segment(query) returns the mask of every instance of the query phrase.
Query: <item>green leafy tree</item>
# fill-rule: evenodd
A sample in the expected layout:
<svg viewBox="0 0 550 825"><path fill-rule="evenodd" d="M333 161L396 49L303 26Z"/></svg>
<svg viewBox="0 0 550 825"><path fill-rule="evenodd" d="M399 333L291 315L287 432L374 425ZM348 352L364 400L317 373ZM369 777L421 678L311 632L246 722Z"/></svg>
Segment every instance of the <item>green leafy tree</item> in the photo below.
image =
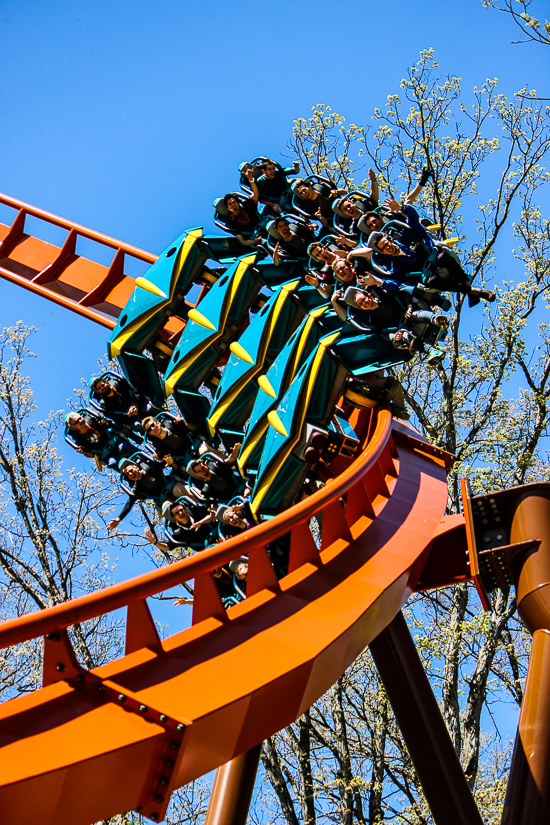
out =
<svg viewBox="0 0 550 825"><path fill-rule="evenodd" d="M424 51L382 109L375 109L371 125L349 124L325 104L315 106L311 117L295 120L291 146L306 171L319 173L348 188L368 188L367 165L376 170L381 192L400 201L414 187L423 167L432 168L433 176L416 201L443 239L458 237L461 258L476 285L489 284L498 291L498 303L469 311L464 296L456 296L444 364L432 369L417 359L398 371L414 424L432 441L458 457L449 477L449 512L459 512L459 476L468 475L475 491L484 492L518 484L549 479L546 443L550 389L550 348L546 321L550 282L548 218L543 217L549 176L542 163L550 147L550 112L527 87L509 99L499 91L496 79L487 80L467 102L458 76L440 78L432 49ZM322 821L375 823L385 820L418 824L431 821L418 781L368 653L360 658L334 689L291 728L275 737L264 747L263 762L270 789L265 798L275 800L273 819L290 823ZM408 620L435 690L451 737L486 822L498 822L503 801L510 748L494 731L483 730L483 716L494 704L520 706L530 640L516 614L514 597L507 589L493 592L491 612L482 613L473 587L463 585L413 598Z"/></svg>
<svg viewBox="0 0 550 825"><path fill-rule="evenodd" d="M59 413L51 413L46 421L35 421L36 409L29 381L22 372L24 361L33 355L27 348L27 339L32 330L20 324L3 330L0 341L0 616L4 619L22 615L33 610L45 608L98 589L110 582L112 567L103 550L99 535L104 515L111 504L112 494L97 474L64 469L55 445L61 418ZM1 651L0 691L4 698L36 688L41 680L41 643L33 641ZM107 617L73 627L72 638L76 654L85 667L91 668L121 653L121 628Z"/></svg>

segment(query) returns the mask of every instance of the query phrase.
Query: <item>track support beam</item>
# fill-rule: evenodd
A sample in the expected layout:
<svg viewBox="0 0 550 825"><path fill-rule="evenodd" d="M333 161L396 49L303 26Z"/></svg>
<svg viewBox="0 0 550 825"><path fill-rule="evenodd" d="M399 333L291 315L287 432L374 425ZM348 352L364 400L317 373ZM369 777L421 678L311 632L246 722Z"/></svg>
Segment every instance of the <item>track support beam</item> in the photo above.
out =
<svg viewBox="0 0 550 825"><path fill-rule="evenodd" d="M410 754L436 825L482 825L482 820L444 722L415 645L401 611L390 624L370 643L370 649Z"/></svg>
<svg viewBox="0 0 550 825"><path fill-rule="evenodd" d="M502 825L546 825L550 820L550 493L541 487L541 491L523 495L516 503L509 540L521 548L523 542L536 542L514 554L511 561L516 588L519 613L533 635L532 647L502 819Z"/></svg>
<svg viewBox="0 0 550 825"><path fill-rule="evenodd" d="M246 825L250 804L259 763L262 743L220 767L216 773L205 822L205 825Z"/></svg>

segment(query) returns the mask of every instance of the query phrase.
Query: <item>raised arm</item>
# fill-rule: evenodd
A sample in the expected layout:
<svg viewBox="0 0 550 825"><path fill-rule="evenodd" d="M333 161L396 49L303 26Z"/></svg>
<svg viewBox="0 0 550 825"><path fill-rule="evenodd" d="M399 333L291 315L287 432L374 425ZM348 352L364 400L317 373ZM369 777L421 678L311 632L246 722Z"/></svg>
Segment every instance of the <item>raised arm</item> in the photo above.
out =
<svg viewBox="0 0 550 825"><path fill-rule="evenodd" d="M309 272L305 276L305 280L307 284L316 288L323 298L330 299L330 292L328 286L323 283L319 276Z"/></svg>
<svg viewBox="0 0 550 825"><path fill-rule="evenodd" d="M158 541L156 535L148 529L146 529L144 534L148 541L163 552L169 552L169 547L168 543L164 542Z"/></svg>
<svg viewBox="0 0 550 825"><path fill-rule="evenodd" d="M279 266L281 262L281 254L282 250L280 246L279 242L277 242L274 248L273 253L273 259L275 266Z"/></svg>
<svg viewBox="0 0 550 825"><path fill-rule="evenodd" d="M407 194L404 201L404 205L409 205L413 204L416 199L424 186L431 177L433 177L433 170L429 167L425 167L422 172L421 176L417 184L411 192Z"/></svg>
<svg viewBox="0 0 550 825"><path fill-rule="evenodd" d="M209 510L206 516L205 516L200 520L193 525L192 529L196 531L202 526L215 520L215 513L213 510Z"/></svg>
<svg viewBox="0 0 550 825"><path fill-rule="evenodd" d="M343 290L338 289L333 292L331 299L331 303L339 318L343 322L347 321L347 310L341 305L340 301L343 296Z"/></svg>
<svg viewBox="0 0 550 825"><path fill-rule="evenodd" d="M379 190L378 183L375 172L369 167L369 178L371 185L371 190L370 195L378 204L379 200Z"/></svg>
<svg viewBox="0 0 550 825"><path fill-rule="evenodd" d="M243 235L239 234L235 236L239 242L243 245L250 246L255 246L261 243L262 239L261 237L257 237L253 238L245 239Z"/></svg>
<svg viewBox="0 0 550 825"><path fill-rule="evenodd" d="M225 463L231 466L235 461L241 448L242 444L241 442L236 442L233 447L229 455L224 459Z"/></svg>
<svg viewBox="0 0 550 825"><path fill-rule="evenodd" d="M118 516L111 520L107 524L107 529L110 531L117 527L120 522L126 517L133 507L137 500L137 495L129 495L126 502L122 508Z"/></svg>
<svg viewBox="0 0 550 825"><path fill-rule="evenodd" d="M246 170L244 174L248 182L253 193L250 199L257 204L259 199L259 192L257 184L254 176L252 166Z"/></svg>
<svg viewBox="0 0 550 825"><path fill-rule="evenodd" d="M348 261L354 257L362 257L367 259L370 264L372 249L366 245L362 247L356 247L348 252L347 257Z"/></svg>

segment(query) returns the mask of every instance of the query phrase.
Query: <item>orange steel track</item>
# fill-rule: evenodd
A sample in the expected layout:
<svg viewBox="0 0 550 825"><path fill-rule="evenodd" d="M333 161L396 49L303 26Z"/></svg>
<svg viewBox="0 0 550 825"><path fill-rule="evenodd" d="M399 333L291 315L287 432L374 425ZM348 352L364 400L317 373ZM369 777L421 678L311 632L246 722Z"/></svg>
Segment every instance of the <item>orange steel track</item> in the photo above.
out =
<svg viewBox="0 0 550 825"><path fill-rule="evenodd" d="M0 277L8 280L110 329L114 328L117 318L130 297L135 285L135 279L124 272L126 258L130 257L150 265L156 261L158 256L0 193L0 203L18 211L11 225L0 224ZM24 232L27 215L42 222L68 231L61 248ZM77 254L78 238L85 238L113 251L113 257L109 267ZM173 315L158 334L166 343L183 329L185 321Z"/></svg>
<svg viewBox="0 0 550 825"><path fill-rule="evenodd" d="M351 422L364 441L362 454L323 488L273 519L219 545L171 565L82 598L5 623L0 628L0 647L45 635L44 688L7 702L0 709L0 808L3 822L21 825L84 825L133 808L157 821L164 817L171 791L244 752L295 720L341 676L363 649L390 622L418 583L430 543L443 518L447 499L446 472L450 456L421 441L413 429L394 419L385 407L353 412ZM77 665L65 628L127 605L126 656L89 672ZM160 642L147 608L146 597L193 578L195 583L192 627ZM250 555L246 600L225 612L209 571L244 553ZM287 532L291 532L290 573L278 582L266 551L266 543ZM309 524L313 516L320 526L320 549L315 545Z"/></svg>

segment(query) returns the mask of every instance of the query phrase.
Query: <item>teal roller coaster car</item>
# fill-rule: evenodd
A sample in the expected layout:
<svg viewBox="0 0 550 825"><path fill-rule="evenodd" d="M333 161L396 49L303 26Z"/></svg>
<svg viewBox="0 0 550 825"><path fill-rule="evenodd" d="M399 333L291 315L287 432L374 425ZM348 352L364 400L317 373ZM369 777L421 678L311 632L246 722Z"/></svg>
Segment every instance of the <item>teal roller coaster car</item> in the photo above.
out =
<svg viewBox="0 0 550 825"><path fill-rule="evenodd" d="M200 242L202 235L202 228L197 228L184 233L164 251L148 270L145 276L136 279L136 285L130 298L123 310L108 341L108 356L113 359L125 350L141 351L148 345L183 298L207 259L207 254Z"/></svg>
<svg viewBox="0 0 550 825"><path fill-rule="evenodd" d="M256 515L268 515L288 506L295 500L310 466L301 453L301 440L306 424L325 426L331 419L335 405L343 391L349 370L332 354L330 347L339 336L339 332L333 332L323 337L301 367L276 409L268 413L269 429L265 441L254 487L251 508Z"/></svg>
<svg viewBox="0 0 550 825"><path fill-rule="evenodd" d="M218 431L223 439L225 434L236 436L233 440L242 440L242 428L251 411L258 388L258 379L268 368L283 347L285 342L304 316L304 309L294 298L294 293L300 281L294 280L277 288L256 315L239 339L230 344L231 355L226 365L215 395L208 420L209 431L212 436Z"/></svg>
<svg viewBox="0 0 550 825"><path fill-rule="evenodd" d="M229 344L236 336L263 284L254 271L255 253L238 259L216 282L197 307L188 312L188 321L165 372L165 390L168 397L176 389L197 390L207 378L213 367Z"/></svg>
<svg viewBox="0 0 550 825"><path fill-rule="evenodd" d="M259 391L256 396L238 459L238 466L242 472L255 472L258 467L263 447L269 428L268 414L276 408L302 365L327 332L319 322L329 310L329 304L312 311L305 317L297 330L292 334L267 372L258 378Z"/></svg>

